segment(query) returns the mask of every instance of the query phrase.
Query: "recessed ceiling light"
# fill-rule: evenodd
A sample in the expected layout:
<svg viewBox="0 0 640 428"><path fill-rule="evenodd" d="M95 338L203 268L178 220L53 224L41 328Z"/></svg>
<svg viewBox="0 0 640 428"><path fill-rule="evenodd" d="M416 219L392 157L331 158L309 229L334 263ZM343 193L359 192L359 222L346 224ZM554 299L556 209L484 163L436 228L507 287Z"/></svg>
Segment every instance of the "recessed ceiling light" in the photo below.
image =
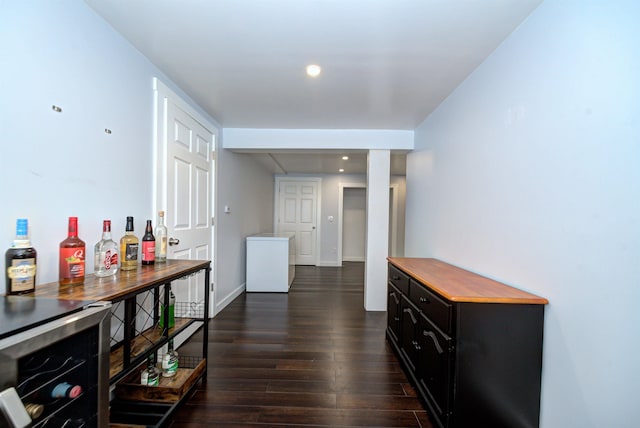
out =
<svg viewBox="0 0 640 428"><path fill-rule="evenodd" d="M350 158L347 156L342 156L342 160L347 160Z"/></svg>
<svg viewBox="0 0 640 428"><path fill-rule="evenodd" d="M306 67L306 71L307 75L314 78L318 76L321 72L321 67L315 64L311 64Z"/></svg>
<svg viewBox="0 0 640 428"><path fill-rule="evenodd" d="M341 168L340 170L339 168L339 172L344 172L344 169Z"/></svg>

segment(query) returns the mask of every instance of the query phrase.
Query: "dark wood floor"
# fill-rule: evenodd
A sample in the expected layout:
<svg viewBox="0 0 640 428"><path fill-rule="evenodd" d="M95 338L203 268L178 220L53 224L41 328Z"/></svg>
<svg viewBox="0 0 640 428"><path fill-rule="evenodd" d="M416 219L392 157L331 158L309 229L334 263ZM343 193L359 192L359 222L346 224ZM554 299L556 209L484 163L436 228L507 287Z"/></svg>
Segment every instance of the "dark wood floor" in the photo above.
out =
<svg viewBox="0 0 640 428"><path fill-rule="evenodd" d="M343 268L297 266L295 280L289 293L245 293L230 304L210 322L209 357L207 383L201 384L191 399L176 412L171 427L176 428L199 427L391 427L431 427L425 411L385 340L386 312L364 312L363 305L363 263L345 263ZM201 336L194 336L180 351L188 353L190 347L201 347Z"/></svg>

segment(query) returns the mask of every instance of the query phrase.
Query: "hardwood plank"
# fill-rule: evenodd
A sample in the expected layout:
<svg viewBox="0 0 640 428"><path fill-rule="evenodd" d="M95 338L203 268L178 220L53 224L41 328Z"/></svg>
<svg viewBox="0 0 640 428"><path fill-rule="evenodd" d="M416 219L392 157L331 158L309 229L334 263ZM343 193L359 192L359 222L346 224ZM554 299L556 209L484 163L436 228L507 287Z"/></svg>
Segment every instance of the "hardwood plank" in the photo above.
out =
<svg viewBox="0 0 640 428"><path fill-rule="evenodd" d="M296 277L289 293L245 293L234 300L209 323L208 361L207 382L200 385L188 402L177 411L171 423L172 428L210 427L251 428L302 427L413 427L432 428L425 410L414 389L409 383L385 337L386 313L367 313L363 308L364 267L362 263L345 263L343 268L296 266ZM202 333L198 333L178 350L187 354L190 348L197 352L202 347Z"/></svg>

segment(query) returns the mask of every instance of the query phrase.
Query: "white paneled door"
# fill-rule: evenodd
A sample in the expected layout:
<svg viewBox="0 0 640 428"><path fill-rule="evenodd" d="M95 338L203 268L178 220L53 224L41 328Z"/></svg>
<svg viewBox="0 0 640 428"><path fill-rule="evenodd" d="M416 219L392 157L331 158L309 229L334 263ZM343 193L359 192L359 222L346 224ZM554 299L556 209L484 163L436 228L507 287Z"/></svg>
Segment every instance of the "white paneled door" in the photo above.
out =
<svg viewBox="0 0 640 428"><path fill-rule="evenodd" d="M295 232L296 265L316 265L317 252L318 196L318 179L302 181L284 180L276 180L278 197L276 219L277 219L276 228L277 232Z"/></svg>
<svg viewBox="0 0 640 428"><path fill-rule="evenodd" d="M164 124L159 130L164 136L164 143L159 151L159 166L164 172L159 188L158 206L165 209L165 215L168 232L168 259L185 259L212 260L212 194L211 190L213 165L211 153L214 148L214 134L187 111L189 107L179 100L167 97L159 100L159 116ZM205 297L203 287L204 271L197 275L175 282L174 293L179 304L176 308L176 315L187 316L195 316L203 307ZM211 293L211 305L213 302L213 293Z"/></svg>

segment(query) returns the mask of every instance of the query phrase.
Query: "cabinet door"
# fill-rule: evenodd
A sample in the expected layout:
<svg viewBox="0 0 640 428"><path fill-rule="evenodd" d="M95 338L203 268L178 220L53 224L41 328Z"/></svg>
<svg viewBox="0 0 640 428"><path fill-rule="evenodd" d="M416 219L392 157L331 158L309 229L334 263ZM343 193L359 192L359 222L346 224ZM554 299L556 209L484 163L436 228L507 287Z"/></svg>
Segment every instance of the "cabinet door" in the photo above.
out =
<svg viewBox="0 0 640 428"><path fill-rule="evenodd" d="M443 426L447 426L447 419L450 412L451 386L453 380L451 375L453 358L452 339L436 328L431 321L420 315L418 336L417 340L420 353L420 368L418 379L422 387L426 391L436 413Z"/></svg>
<svg viewBox="0 0 640 428"><path fill-rule="evenodd" d="M389 283L388 288L387 308L388 322L388 333L392 340L398 345L401 339L401 326L400 322L401 306L401 293L393 286Z"/></svg>
<svg viewBox="0 0 640 428"><path fill-rule="evenodd" d="M418 336L419 334L419 325L418 320L420 315L418 309L404 296L401 297L401 307L402 311L401 316L401 323L402 327L401 332L401 351L407 363L409 369L415 373L418 366L419 350Z"/></svg>

